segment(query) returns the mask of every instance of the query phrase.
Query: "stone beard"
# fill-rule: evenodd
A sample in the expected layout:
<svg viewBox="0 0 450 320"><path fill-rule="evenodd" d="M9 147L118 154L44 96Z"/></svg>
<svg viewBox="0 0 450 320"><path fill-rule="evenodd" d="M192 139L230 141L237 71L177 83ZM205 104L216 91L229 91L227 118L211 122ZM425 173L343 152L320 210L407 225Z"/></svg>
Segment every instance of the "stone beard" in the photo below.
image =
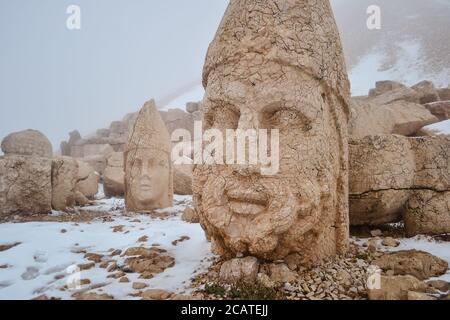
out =
<svg viewBox="0 0 450 320"><path fill-rule="evenodd" d="M326 258L346 252L348 245L348 136L347 132L348 108L345 93L344 98L330 85L330 81L321 80L306 68L300 68L260 54L259 46L266 44L256 43L254 52L236 47L227 50L238 50L239 54L228 53L232 62L227 62L220 47L235 19L234 15L241 6L247 11L250 1L231 1L215 40L209 50L204 72L205 96L203 102L203 129L278 129L280 136L280 168L277 175L263 176L258 166L197 165L194 171L194 205L199 215L201 224L212 243L214 253L230 258L240 254L249 255L268 260L282 259L293 253L301 254L303 265L310 266ZM262 35L263 43L270 35ZM303 4L308 1L292 1ZM288 1L268 1L284 3Z"/></svg>
<svg viewBox="0 0 450 320"><path fill-rule="evenodd" d="M164 208L170 206L171 200L167 198L170 193L170 187L171 183L170 178L171 165L170 160L170 155L159 150L155 150L148 148L139 148L128 152L126 156L126 164L128 181L126 186L129 191L129 201L133 203L136 211L146 211L150 209Z"/></svg>

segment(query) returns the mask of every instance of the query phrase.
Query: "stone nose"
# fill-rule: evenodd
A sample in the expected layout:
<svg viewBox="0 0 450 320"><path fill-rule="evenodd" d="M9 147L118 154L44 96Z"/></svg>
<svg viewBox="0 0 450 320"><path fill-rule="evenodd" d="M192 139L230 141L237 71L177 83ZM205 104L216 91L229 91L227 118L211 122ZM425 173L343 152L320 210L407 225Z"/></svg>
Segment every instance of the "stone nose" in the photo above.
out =
<svg viewBox="0 0 450 320"><path fill-rule="evenodd" d="M151 171L148 165L147 164L143 164L142 167L141 171L141 175L142 177L146 177L150 179L151 173Z"/></svg>
<svg viewBox="0 0 450 320"><path fill-rule="evenodd" d="M257 130L260 127L259 122L258 116L255 111L247 107L243 108L241 108L240 113L241 111L238 124L238 129L244 130L253 129Z"/></svg>
<svg viewBox="0 0 450 320"><path fill-rule="evenodd" d="M238 152L244 152L243 159L245 159L245 163L239 163L232 167L234 172L242 176L251 176L260 173L260 167L258 159L258 130L260 126L258 116L252 109L248 108L241 108L241 112L238 125L238 129L242 131L236 134L245 134L249 133L248 130L252 130L251 135L253 134L256 138L256 144L251 146L250 142L250 138L246 138L244 141L237 139L236 144L243 143L245 144L241 146L238 145L237 148ZM250 157L256 157L256 163L250 163Z"/></svg>

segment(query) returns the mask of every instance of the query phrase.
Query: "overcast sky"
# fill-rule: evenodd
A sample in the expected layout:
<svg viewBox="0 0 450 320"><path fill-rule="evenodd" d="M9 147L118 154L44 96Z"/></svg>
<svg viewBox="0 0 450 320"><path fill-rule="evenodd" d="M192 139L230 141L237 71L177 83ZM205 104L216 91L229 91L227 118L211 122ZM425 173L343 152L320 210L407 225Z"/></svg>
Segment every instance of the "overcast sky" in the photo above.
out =
<svg viewBox="0 0 450 320"><path fill-rule="evenodd" d="M69 131L77 128L83 134L87 134L98 128L107 126L111 121L121 119L126 113L137 110L149 98L163 99L173 92L194 82L200 83L202 67L208 45L213 37L228 2L224 0L62 0L0 0L0 139L12 132L30 128L39 130L47 135L57 150L61 140L66 139ZM66 26L66 9L71 3L81 7L81 30L68 30Z"/></svg>
<svg viewBox="0 0 450 320"><path fill-rule="evenodd" d="M213 38L229 0L0 0L0 140L10 133L26 129L37 129L47 135L57 151L61 141L68 138L68 132L77 129L84 135L94 132L98 128L107 127L111 121L122 119L125 114L138 110L147 99L154 98L159 102L168 101L168 97L200 82L202 69L207 48ZM70 30L66 27L67 7L73 4L81 7L81 30ZM355 20L356 27L365 28L366 13L363 7L351 18L345 17L341 9L337 21ZM190 96L183 96L172 102L169 106L183 108ZM331 0L336 8L359 0ZM201 87L192 91L200 101L202 93ZM372 74L378 70L376 65L365 73ZM346 34L352 44L352 33L347 30ZM448 6L449 0L435 0ZM390 33L389 28L384 28L383 32ZM395 0L404 4L407 0Z"/></svg>

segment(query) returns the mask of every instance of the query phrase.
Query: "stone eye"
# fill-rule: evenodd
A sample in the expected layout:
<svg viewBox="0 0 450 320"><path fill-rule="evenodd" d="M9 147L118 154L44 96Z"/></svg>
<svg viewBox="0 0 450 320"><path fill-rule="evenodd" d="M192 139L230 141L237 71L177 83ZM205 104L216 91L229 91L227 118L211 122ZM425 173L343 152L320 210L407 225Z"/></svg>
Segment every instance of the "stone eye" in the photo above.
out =
<svg viewBox="0 0 450 320"><path fill-rule="evenodd" d="M266 117L266 123L268 128L272 128L276 129L277 128L281 130L284 129L290 129L299 128L303 130L303 131L307 131L311 130L311 121L306 117L299 111L292 109L280 109L276 111L269 113Z"/></svg>
<svg viewBox="0 0 450 320"><path fill-rule="evenodd" d="M223 129L237 129L239 121L240 116L239 112L238 112L227 106L223 106L225 107L218 107L214 109L213 114L212 128Z"/></svg>
<svg viewBox="0 0 450 320"><path fill-rule="evenodd" d="M159 166L164 167L166 167L166 161L165 160L161 160L159 163Z"/></svg>

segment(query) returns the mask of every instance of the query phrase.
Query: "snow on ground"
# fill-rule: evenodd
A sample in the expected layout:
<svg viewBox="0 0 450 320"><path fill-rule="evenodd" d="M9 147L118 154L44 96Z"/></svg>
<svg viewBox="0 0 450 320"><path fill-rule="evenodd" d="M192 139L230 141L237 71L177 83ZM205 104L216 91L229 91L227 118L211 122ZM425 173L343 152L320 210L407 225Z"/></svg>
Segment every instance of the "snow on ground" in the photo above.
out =
<svg viewBox="0 0 450 320"><path fill-rule="evenodd" d="M435 240L435 239L429 236L417 236L412 238L397 239L400 243L399 247L386 247L381 245L382 240L378 241L378 246L385 251L392 252L403 250L417 250L427 252L440 258L448 262L450 267L450 243L448 242ZM440 277L430 279L433 280L438 279L450 282L450 268L446 274ZM354 237L355 242L360 245L367 243L367 239L357 239L356 241Z"/></svg>
<svg viewBox="0 0 450 320"><path fill-rule="evenodd" d="M50 222L10 223L0 224L0 244L9 244L20 242L20 244L8 250L0 252L0 266L7 264L8 268L0 268L0 299L29 299L45 294L50 297L69 299L75 291L70 290L64 291L59 290L73 277L78 277L78 273L72 274L74 265L90 262L78 251L84 249L88 252L109 255L109 249L125 250L130 247L137 247L141 245L137 240L143 236L148 236L146 248L156 243L175 258L175 266L149 280L138 279L138 274L126 274L131 283L120 283L116 280L107 278L107 271L98 267L85 271L81 271L80 279L91 279L91 285L106 283L108 284L94 292L111 294L116 299L134 299L128 295L133 292L132 283L136 281L147 283L150 288L163 289L179 293L189 292L190 280L195 273L206 270L208 266L208 258L212 257L210 247L199 224L191 224L183 222L180 217L185 207L191 204L191 197L176 196L175 207L160 212L175 213L166 219L158 219L145 215L136 215L128 216L118 213L112 215L113 221L96 220L82 223L64 222ZM97 205L86 209L102 212L123 209L123 199L99 200ZM187 235L189 240L181 242L174 246L171 242ZM123 232L113 232L112 226L124 225ZM137 224L136 219L141 220Z"/></svg>
<svg viewBox="0 0 450 320"><path fill-rule="evenodd" d="M438 86L445 87L449 84L448 79L449 69L444 69L438 74L429 74L427 71L427 66L423 64L423 49L421 43L416 40L411 39L402 41L398 44L399 48L399 57L394 64L387 67L383 66L388 59L385 48L381 47L362 57L357 65L352 68L349 72L349 76L351 84L353 96L367 95L370 88L373 88L377 81L386 80L395 80L411 86L423 80L431 80Z"/></svg>
<svg viewBox="0 0 450 320"><path fill-rule="evenodd" d="M422 129L428 132L431 132L437 135L450 135L450 120L446 120L446 121L439 122L431 125L428 125Z"/></svg>
<svg viewBox="0 0 450 320"><path fill-rule="evenodd" d="M43 294L51 297L70 299L80 288L73 290L60 290L73 279L90 279L91 285L81 286L82 291L97 285L104 285L99 288L88 290L92 292L111 294L115 299L136 299L129 295L136 292L132 287L132 282L144 282L152 289L163 289L177 293L190 293L190 280L195 274L206 271L210 264L211 249L199 224L191 224L183 222L180 217L185 207L191 205L192 200L190 196L175 196L174 207L157 211L168 214L168 218L153 218L148 215L123 215L124 199L99 199L94 206L82 208L104 216L104 212L111 212L112 219L99 219L88 222L37 222L0 224L0 245L19 243L18 245L0 253L0 299L31 299ZM77 265L89 262L80 251L101 254L108 256L112 248L124 251L128 248L142 245L137 239L147 235L146 247L156 244L167 251L175 260L175 265L149 280L138 279L138 274L127 274L130 283L121 283L117 280L108 278L109 272L98 267L78 273L74 272ZM420 236L409 239L400 239L401 245L396 248L384 248L388 250L405 250L414 249L426 251L443 259L450 263L450 244L446 242L439 242L430 237ZM189 236L189 240L173 245L172 242L183 236ZM450 272L439 278L450 282ZM122 232L113 232L113 227L123 226ZM115 257L119 265L123 263L124 257ZM366 240L355 241L362 245ZM53 211L52 216L62 214Z"/></svg>
<svg viewBox="0 0 450 320"><path fill-rule="evenodd" d="M406 239L400 239L400 246L392 249L392 251L406 250L410 250L414 249L430 253L448 262L450 267L450 242L439 242L430 237L424 236L415 236L417 237ZM446 274L436 279L444 280L450 283L450 270L448 270Z"/></svg>

